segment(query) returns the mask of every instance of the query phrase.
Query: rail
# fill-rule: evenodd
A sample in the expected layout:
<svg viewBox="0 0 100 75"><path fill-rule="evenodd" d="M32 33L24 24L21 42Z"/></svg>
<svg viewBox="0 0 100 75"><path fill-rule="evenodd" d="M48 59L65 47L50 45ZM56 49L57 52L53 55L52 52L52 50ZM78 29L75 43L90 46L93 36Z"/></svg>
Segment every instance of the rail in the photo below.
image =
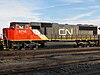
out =
<svg viewBox="0 0 100 75"><path fill-rule="evenodd" d="M21 70L29 69L44 68L49 68L47 67L52 68L54 66L66 64L67 65L79 63L83 63L90 62L94 64L94 62L100 62L100 47L96 47L92 48L73 48L65 49L45 50L36 50L32 51L34 50L17 51L4 51L0 53L4 55L2 56L0 56L0 74L3 73L7 73L7 72L11 74L12 73L16 73L20 71L21 73Z"/></svg>

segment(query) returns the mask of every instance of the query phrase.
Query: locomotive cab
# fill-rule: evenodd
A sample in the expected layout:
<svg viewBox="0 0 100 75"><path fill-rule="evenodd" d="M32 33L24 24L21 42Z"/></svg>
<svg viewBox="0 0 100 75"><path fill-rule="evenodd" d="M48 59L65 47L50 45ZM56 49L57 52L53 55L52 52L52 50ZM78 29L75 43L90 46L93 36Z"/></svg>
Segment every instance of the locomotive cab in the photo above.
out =
<svg viewBox="0 0 100 75"><path fill-rule="evenodd" d="M37 29L31 29L30 24L31 23L27 23L23 22L25 23L21 22L12 22L11 24L10 22L10 27L8 28L4 28L3 31L4 36L3 36L5 43L7 47L12 48L20 49L21 47L26 48L31 48L32 50L32 48L40 45L41 44L45 44L43 43L49 39L45 36L46 35L41 34L39 30Z"/></svg>
<svg viewBox="0 0 100 75"><path fill-rule="evenodd" d="M28 30L30 26L29 23L22 23L12 22L11 24L10 22L10 27L8 28L4 28L3 31L4 37L3 35L4 40L7 40L11 41L15 40L13 41L18 40L26 39Z"/></svg>

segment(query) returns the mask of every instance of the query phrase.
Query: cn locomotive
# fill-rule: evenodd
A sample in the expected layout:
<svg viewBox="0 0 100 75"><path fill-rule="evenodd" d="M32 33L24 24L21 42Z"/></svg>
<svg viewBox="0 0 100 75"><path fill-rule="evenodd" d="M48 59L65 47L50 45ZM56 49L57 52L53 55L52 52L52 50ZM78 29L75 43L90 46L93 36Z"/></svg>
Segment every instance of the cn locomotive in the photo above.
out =
<svg viewBox="0 0 100 75"><path fill-rule="evenodd" d="M82 25L80 24L76 25L60 24L56 23L52 23L36 22L11 22L9 28L3 28L3 39L0 39L0 48L5 49L15 49L19 50L24 49L34 49L40 47L38 46L43 47L44 47L46 42L56 42L54 41L58 42L62 41L69 42L73 42L77 43L74 45L78 47L82 46L81 47L98 46L99 44L99 37L97 31L97 26L91 25Z"/></svg>
<svg viewBox="0 0 100 75"><path fill-rule="evenodd" d="M48 39L45 35L41 34L38 29L32 29L30 25L30 23L18 22L12 22L11 24L10 22L10 27L8 28L3 28L3 41L4 49L8 48L9 49L18 49L16 50L25 49L33 49L38 47L39 46L40 46L45 43Z"/></svg>

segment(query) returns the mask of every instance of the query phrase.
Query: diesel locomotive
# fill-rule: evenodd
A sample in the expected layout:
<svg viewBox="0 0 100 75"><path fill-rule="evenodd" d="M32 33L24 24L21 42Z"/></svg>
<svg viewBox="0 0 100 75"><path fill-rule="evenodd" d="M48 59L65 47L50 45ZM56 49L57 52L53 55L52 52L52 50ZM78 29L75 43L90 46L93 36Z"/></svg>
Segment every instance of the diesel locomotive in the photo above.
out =
<svg viewBox="0 0 100 75"><path fill-rule="evenodd" d="M32 29L30 25L30 23L18 22L12 22L11 24L10 22L10 27L8 28L3 28L3 43L5 46L5 50L6 48L11 49L18 49L16 50L25 49L33 49L38 47L39 46L40 46L45 43L48 39L45 35L40 33L38 29Z"/></svg>
<svg viewBox="0 0 100 75"><path fill-rule="evenodd" d="M19 50L24 49L35 49L39 47L44 47L46 42L56 42L54 41L58 42L62 41L69 42L74 42L76 43L75 46L80 47L80 46L83 47L98 46L99 44L99 36L97 32L97 26L91 25L81 25L83 24L73 25L64 24L52 23L36 22L11 22L9 28L3 28L3 39L0 39L0 48L5 49L3 50L8 49L15 49Z"/></svg>

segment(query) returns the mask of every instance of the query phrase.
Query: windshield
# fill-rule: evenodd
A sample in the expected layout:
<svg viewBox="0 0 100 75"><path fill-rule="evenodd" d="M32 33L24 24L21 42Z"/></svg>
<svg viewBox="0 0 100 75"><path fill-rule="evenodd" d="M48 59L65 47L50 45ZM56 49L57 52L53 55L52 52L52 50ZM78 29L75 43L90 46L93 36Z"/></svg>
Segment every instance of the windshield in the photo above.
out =
<svg viewBox="0 0 100 75"><path fill-rule="evenodd" d="M28 27L28 25L17 25L17 28L21 29L25 29L23 28L27 29Z"/></svg>
<svg viewBox="0 0 100 75"><path fill-rule="evenodd" d="M10 28L14 28L14 25L10 25Z"/></svg>

